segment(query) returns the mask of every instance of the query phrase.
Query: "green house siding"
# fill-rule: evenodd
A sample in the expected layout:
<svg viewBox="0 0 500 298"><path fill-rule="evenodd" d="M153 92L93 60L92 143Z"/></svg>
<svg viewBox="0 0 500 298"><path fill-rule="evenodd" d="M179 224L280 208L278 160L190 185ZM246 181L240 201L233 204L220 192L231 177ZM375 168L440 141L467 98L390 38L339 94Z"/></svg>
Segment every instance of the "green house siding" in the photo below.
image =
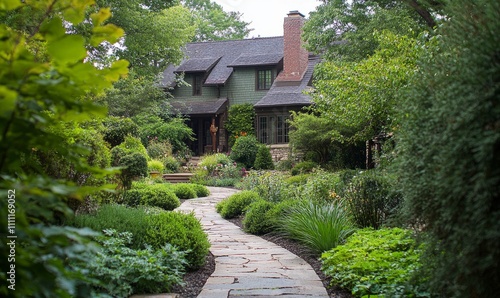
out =
<svg viewBox="0 0 500 298"><path fill-rule="evenodd" d="M193 86L192 88L193 80L193 76L190 74L186 74L184 78L185 82L192 86L186 86L176 87L173 92L174 99L182 99L187 101L192 100L198 101L204 99L213 99L218 97L218 88L210 86L203 86L202 89L201 95L193 96Z"/></svg>

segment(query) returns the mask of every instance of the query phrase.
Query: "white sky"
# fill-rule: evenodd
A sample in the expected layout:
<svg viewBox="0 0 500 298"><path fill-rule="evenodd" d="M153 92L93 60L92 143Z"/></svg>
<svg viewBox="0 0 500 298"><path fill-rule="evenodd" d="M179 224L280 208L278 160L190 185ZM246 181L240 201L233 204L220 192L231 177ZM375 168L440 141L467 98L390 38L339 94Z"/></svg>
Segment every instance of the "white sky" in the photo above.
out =
<svg viewBox="0 0 500 298"><path fill-rule="evenodd" d="M222 6L225 11L237 11L243 14L242 19L246 22L251 22L251 24L247 27L255 29L249 33L249 37L258 37L283 36L283 20L289 11L297 10L307 17L308 17L310 12L315 10L315 9L321 2L318 0L211 0Z"/></svg>

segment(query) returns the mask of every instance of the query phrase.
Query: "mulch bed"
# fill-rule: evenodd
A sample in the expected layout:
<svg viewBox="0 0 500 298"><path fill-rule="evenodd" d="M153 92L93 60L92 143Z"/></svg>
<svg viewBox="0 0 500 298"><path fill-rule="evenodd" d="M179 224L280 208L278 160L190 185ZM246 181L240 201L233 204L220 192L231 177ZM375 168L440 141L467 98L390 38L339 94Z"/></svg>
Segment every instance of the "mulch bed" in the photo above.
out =
<svg viewBox="0 0 500 298"><path fill-rule="evenodd" d="M352 298L353 296L347 291L337 287L329 287L330 280L321 270L321 261L318 260L318 256L313 254L303 245L294 241L274 235L267 234L259 236L266 240L274 243L288 250L308 262L322 281L330 297L335 298ZM172 292L180 294L180 298L195 298L201 292L202 288L206 281L215 269L215 259L211 252L207 258L206 265L198 271L187 273L184 278L185 286L174 288ZM238 218L228 220L242 229L242 217Z"/></svg>

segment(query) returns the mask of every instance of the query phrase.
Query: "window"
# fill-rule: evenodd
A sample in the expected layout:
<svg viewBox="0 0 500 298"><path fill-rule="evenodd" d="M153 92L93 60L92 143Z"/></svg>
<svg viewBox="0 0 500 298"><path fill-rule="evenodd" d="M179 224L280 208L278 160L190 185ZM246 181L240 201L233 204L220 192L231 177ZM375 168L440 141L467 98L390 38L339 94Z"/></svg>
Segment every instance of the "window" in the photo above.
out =
<svg viewBox="0 0 500 298"><path fill-rule="evenodd" d="M258 70L257 72L256 85L256 89L259 90L269 90L273 82L273 72L270 68L266 70Z"/></svg>
<svg viewBox="0 0 500 298"><path fill-rule="evenodd" d="M272 116L258 116L258 138L259 142L266 144L270 144L289 143L289 125L287 121L289 119L289 115L288 114L284 115Z"/></svg>
<svg viewBox="0 0 500 298"><path fill-rule="evenodd" d="M202 75L193 75L193 85L192 83L193 91L193 96L198 96L202 94Z"/></svg>

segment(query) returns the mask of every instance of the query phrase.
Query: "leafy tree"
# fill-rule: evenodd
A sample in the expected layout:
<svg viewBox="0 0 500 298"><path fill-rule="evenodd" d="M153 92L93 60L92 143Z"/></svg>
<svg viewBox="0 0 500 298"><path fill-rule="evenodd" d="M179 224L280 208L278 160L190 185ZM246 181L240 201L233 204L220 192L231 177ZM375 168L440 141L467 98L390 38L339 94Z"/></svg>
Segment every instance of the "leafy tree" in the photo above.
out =
<svg viewBox="0 0 500 298"><path fill-rule="evenodd" d="M317 7L316 11L312 12L309 19L304 26L304 32L303 36L310 50L323 55L329 60L335 60L358 61L366 58L373 53L379 46L379 41L373 33L377 31L388 31L398 35L406 35L410 32L420 32L425 29L424 20L417 11L428 14L432 18L429 11L431 5L419 5L420 0L406 0L402 1L388 0L328 0ZM418 6L407 5L411 2Z"/></svg>
<svg viewBox="0 0 500 298"><path fill-rule="evenodd" d="M86 157L90 151L84 150L79 142L69 143L59 134L55 134L51 129L61 122L73 121L77 123L105 116L106 110L87 101L88 96L96 94L107 88L122 75L126 74L128 63L122 60L114 62L110 67L96 67L92 64L84 62L87 56L86 46L95 46L104 40L113 43L122 31L104 23L109 15L106 9L92 15L92 37L86 41L82 36L67 31L67 24L78 24L84 20L86 9L93 1L48 0L22 1L1 1L0 15L29 7L34 16L44 16L34 21L35 26L31 32L0 23L0 102L2 107L0 115L0 192L4 199L0 200L0 222L2 226L11 228L8 233L16 235L15 262L10 262L7 257L0 259L0 278L6 282L15 264L15 291L6 287L0 287L0 295L4 297L83 297L96 296L86 284L99 282L89 278L80 272L72 271L65 262L81 257L81 252L93 248L87 237L96 234L88 229L77 229L53 225L56 219L69 215L71 210L66 203L68 198L80 199L98 189L89 187L81 188L63 179L54 179L40 169L27 171L21 166L34 150L44 154L56 151L79 171L86 171L96 176L108 173L89 165ZM44 42L40 44L46 55L41 60L36 48L31 48L35 40ZM8 256L11 252L6 240L0 242L1 256ZM8 219L9 210L15 210L15 227Z"/></svg>
<svg viewBox="0 0 500 298"><path fill-rule="evenodd" d="M315 83L316 91L311 94L316 105L314 109L332 122L335 138L340 141L345 141L353 143L370 139L383 132L392 132L397 123L395 107L400 99L399 90L407 85L416 69L415 61L418 55L417 40L413 37L396 35L388 31L376 34L379 46L373 55L358 62L325 62L318 66L315 72L317 79Z"/></svg>
<svg viewBox="0 0 500 298"><path fill-rule="evenodd" d="M498 295L500 288L500 182L500 63L499 47L500 41L500 2L484 0L454 0L445 2L445 15L449 16L437 30L438 35L431 39L431 45L419 62L419 71L401 106L404 119L399 134L398 143L400 176L406 201L407 216L417 222L430 237L425 259L433 291L443 297L490 297Z"/></svg>
<svg viewBox="0 0 500 298"><path fill-rule="evenodd" d="M242 39L248 36L248 35L252 29L247 28L250 23L247 23L241 20L242 13L236 12L225 12L222 6L209 0L183 0L182 2L186 7L190 9L193 15L194 24L196 25L196 32L193 41L211 41L231 39Z"/></svg>

